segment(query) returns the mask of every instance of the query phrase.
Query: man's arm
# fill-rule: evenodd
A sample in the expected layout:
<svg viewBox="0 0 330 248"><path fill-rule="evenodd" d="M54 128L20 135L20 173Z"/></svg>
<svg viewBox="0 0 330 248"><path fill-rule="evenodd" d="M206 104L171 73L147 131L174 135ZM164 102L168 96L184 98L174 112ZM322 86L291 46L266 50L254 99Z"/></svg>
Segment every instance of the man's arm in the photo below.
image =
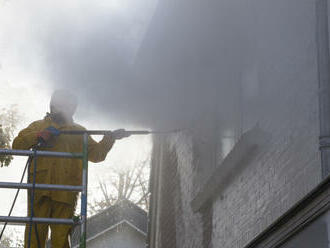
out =
<svg viewBox="0 0 330 248"><path fill-rule="evenodd" d="M19 132L18 136L14 139L12 146L13 149L27 150L37 143L37 134L41 129L42 131L42 122L40 121L36 121L31 124L26 128Z"/></svg>
<svg viewBox="0 0 330 248"><path fill-rule="evenodd" d="M111 134L107 135L104 135L103 139L100 142L96 142L95 140L90 137L88 139L88 160L95 163L104 161L106 157L108 152L110 151L112 147L115 142L115 140L112 136Z"/></svg>

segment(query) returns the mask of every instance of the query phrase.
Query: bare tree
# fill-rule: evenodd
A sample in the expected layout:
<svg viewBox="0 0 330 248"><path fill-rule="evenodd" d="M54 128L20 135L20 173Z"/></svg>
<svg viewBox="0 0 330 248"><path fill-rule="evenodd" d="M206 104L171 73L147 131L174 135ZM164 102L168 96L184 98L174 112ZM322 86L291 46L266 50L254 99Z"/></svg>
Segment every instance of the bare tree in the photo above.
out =
<svg viewBox="0 0 330 248"><path fill-rule="evenodd" d="M0 148L4 149L10 149L11 147L11 141L15 132L19 118L16 107L17 106L13 105L8 108L2 108L0 111ZM9 165L13 158L12 156L8 155L2 156L4 155L0 156L0 167L7 166Z"/></svg>
<svg viewBox="0 0 330 248"><path fill-rule="evenodd" d="M14 233L16 231L12 230L11 231L8 235L2 237L2 239L0 241L0 248L17 248L24 247L24 241L17 238L13 237L15 236Z"/></svg>
<svg viewBox="0 0 330 248"><path fill-rule="evenodd" d="M89 206L89 214L92 215L101 211L108 207L112 206L119 200L123 199L127 199L131 201L142 208L148 211L149 205L149 186L148 188L149 177L150 159L146 160L138 163L134 166L130 168L122 169L117 168L112 170L111 174L107 180L99 181L99 187L102 193L102 200L97 200L94 198L93 202L88 204Z"/></svg>
<svg viewBox="0 0 330 248"><path fill-rule="evenodd" d="M0 248L10 248L12 246L13 242L9 237L3 237L1 241L0 242Z"/></svg>

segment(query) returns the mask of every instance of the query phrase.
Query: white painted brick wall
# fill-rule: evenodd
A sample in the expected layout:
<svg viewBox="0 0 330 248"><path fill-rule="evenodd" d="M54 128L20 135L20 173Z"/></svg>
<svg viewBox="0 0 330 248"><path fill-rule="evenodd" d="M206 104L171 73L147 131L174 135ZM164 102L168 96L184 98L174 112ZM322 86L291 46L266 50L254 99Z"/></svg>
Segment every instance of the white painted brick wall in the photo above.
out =
<svg viewBox="0 0 330 248"><path fill-rule="evenodd" d="M257 80L259 80L259 98L257 104L250 105L246 103L244 107L245 112L243 124L251 125L251 119L259 124L260 128L270 134L271 138L266 146L259 150L258 154L250 161L244 165L245 169L235 177L233 181L223 189L222 194L217 197L213 204L213 219L212 242L213 248L242 248L265 229L316 186L321 181L321 167L318 148L319 125L318 108L318 91L315 31L315 0L252 0L248 3L255 4L257 41L255 61L257 68ZM212 165L207 164L202 172L194 167L193 140L192 136L194 132L187 131L179 134L170 136L166 141L178 157L178 170L181 185L177 187L181 195L182 215L177 220L177 248L202 248L202 220L200 213L194 214L191 209L190 202L201 187L206 177L205 172L212 175ZM208 146L214 142L205 142ZM201 178L197 173L204 173Z"/></svg>

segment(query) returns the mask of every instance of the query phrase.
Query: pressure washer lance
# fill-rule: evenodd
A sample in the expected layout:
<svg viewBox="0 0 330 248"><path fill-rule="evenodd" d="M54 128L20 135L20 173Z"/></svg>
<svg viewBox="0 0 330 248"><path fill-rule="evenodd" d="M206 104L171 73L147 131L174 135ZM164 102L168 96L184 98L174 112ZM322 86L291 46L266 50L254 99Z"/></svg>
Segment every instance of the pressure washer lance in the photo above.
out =
<svg viewBox="0 0 330 248"><path fill-rule="evenodd" d="M181 129L168 131L154 131L142 130L128 131L124 129L120 129L118 130L113 131L105 130L76 130L60 131L61 134L76 135L81 135L86 133L89 135L106 135L113 134L115 139L119 139L129 137L133 135L140 135L159 134L166 134L173 133L181 131Z"/></svg>

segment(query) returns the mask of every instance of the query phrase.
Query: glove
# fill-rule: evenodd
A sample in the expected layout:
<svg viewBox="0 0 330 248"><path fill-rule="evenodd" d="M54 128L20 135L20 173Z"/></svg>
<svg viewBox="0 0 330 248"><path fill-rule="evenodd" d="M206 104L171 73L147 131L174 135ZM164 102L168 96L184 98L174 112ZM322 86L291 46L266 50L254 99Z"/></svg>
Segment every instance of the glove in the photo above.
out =
<svg viewBox="0 0 330 248"><path fill-rule="evenodd" d="M41 131L37 133L37 137L38 141L46 142L50 140L51 138L55 136L59 136L60 135L60 131L54 127L52 126L51 126L47 128L42 131Z"/></svg>
<svg viewBox="0 0 330 248"><path fill-rule="evenodd" d="M114 131L111 134L113 138L113 139L117 139L117 140L128 137L131 135L124 129L119 129Z"/></svg>

